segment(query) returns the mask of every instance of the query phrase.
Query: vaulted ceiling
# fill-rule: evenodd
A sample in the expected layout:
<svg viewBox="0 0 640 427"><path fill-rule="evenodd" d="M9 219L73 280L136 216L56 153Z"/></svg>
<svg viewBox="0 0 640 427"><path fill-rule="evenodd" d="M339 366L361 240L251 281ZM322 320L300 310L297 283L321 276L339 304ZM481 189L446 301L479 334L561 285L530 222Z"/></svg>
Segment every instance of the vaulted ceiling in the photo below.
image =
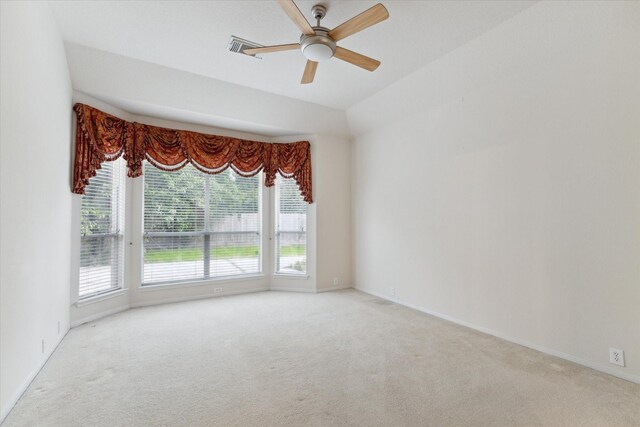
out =
<svg viewBox="0 0 640 427"><path fill-rule="evenodd" d="M258 59L229 52L226 47L231 34L265 45L297 42L301 34L275 1L257 1L163 2L149 1L53 1L51 5L65 41L212 78L339 109L347 109L392 83L453 50L530 6L532 1L383 1L391 16L388 20L341 41L341 46L380 60L382 64L377 71L371 73L336 59L320 63L314 83L306 86L299 83L306 61L299 50L267 54ZM328 7L328 14L321 24L331 28L374 5L377 1L319 1L300 0L296 3L311 23L311 7L318 2Z"/></svg>

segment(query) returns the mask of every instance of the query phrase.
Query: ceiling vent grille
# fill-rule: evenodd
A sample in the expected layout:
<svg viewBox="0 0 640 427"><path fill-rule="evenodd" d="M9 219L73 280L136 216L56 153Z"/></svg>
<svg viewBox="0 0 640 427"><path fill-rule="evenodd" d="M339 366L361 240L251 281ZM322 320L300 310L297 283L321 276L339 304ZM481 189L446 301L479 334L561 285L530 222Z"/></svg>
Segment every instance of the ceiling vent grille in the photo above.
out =
<svg viewBox="0 0 640 427"><path fill-rule="evenodd" d="M251 55L244 52L245 49L261 47L265 46L240 38L232 35L227 46L227 49L232 52L241 54L259 59L263 59L256 55Z"/></svg>

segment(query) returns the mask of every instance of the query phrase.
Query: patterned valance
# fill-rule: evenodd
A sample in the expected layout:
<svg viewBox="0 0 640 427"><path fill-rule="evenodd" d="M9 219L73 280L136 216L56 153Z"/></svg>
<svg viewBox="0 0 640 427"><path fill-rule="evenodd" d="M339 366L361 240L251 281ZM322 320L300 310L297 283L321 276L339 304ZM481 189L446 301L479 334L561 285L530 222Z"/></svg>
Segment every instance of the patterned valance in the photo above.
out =
<svg viewBox="0 0 640 427"><path fill-rule="evenodd" d="M267 187L273 186L277 173L286 178L294 177L305 201L312 204L312 176L310 145L308 141L289 143L268 143L215 135L210 135L189 131L164 128L126 121L84 104L77 103L74 107L77 116L76 149L74 172L73 193L84 194L85 188L103 162L116 160L122 155L126 161L129 177L140 177L143 172L142 163L145 159L158 168L168 171L177 171L189 163L203 172L213 174L220 173L230 167L241 176L249 177L265 171L265 183Z"/></svg>

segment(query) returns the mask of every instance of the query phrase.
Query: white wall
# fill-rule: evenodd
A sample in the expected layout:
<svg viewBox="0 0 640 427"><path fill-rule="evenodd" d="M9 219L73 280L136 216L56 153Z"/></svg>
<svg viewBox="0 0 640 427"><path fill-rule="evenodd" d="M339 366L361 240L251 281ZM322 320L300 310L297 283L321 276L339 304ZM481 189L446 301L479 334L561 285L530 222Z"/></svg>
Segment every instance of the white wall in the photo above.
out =
<svg viewBox="0 0 640 427"><path fill-rule="evenodd" d="M482 330L640 382L640 54L640 3L542 2L368 99L346 112L354 133L352 186L355 284L357 288L424 309ZM626 350L627 366L623 368L607 363L609 346Z"/></svg>
<svg viewBox="0 0 640 427"><path fill-rule="evenodd" d="M67 42L66 49L74 89L136 114L193 123L222 128L235 129L272 136L323 133L344 136L348 133L345 111L323 106L206 77Z"/></svg>
<svg viewBox="0 0 640 427"><path fill-rule="evenodd" d="M316 291L324 291L352 286L351 257L351 187L350 183L351 165L351 145L349 141L343 138L324 135L318 135L314 155L314 198L317 206L316 217L317 238L316 249L317 275Z"/></svg>
<svg viewBox="0 0 640 427"><path fill-rule="evenodd" d="M311 142L313 169L313 191L314 203L308 206L308 237L307 260L309 278L275 276L271 278L271 290L293 290L309 292L321 292L338 289L348 288L352 286L351 259L351 190L350 179L351 157L351 144L346 138L323 133L314 135L274 138L272 142L284 142L292 139L296 140L305 139Z"/></svg>
<svg viewBox="0 0 640 427"><path fill-rule="evenodd" d="M71 87L63 44L48 5L43 3L1 2L0 135L0 191L1 197L0 220L0 321L0 420L2 420L69 328L69 305L71 209L70 175L71 143Z"/></svg>

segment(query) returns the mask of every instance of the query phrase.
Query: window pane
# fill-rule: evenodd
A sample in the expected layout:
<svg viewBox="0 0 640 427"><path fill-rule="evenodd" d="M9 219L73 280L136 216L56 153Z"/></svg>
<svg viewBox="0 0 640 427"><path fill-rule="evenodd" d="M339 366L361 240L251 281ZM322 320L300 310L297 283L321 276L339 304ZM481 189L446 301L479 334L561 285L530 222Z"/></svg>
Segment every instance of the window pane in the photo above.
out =
<svg viewBox="0 0 640 427"><path fill-rule="evenodd" d="M260 220L261 216L260 207L260 184L258 176L248 178L240 177L230 169L222 173L210 177L210 215L211 249L210 268L211 274L215 277L257 273L261 271L260 264Z"/></svg>
<svg viewBox="0 0 640 427"><path fill-rule="evenodd" d="M84 298L112 290L121 288L123 269L124 194L125 184L125 167L123 159L112 162L105 162L86 188L86 194L82 197L81 212L81 240L79 286L79 297Z"/></svg>
<svg viewBox="0 0 640 427"><path fill-rule="evenodd" d="M276 216L276 273L299 274L306 273L306 232L307 204L303 199L297 184L293 178L286 179L279 176L276 180L276 205L277 209Z"/></svg>
<svg viewBox="0 0 640 427"><path fill-rule="evenodd" d="M218 277L260 273L260 238L261 226L259 177L245 178L239 176L230 169L216 175L205 174L189 165L179 171L171 172L162 171L146 162L144 174L144 262L143 283L168 283L189 280L204 280Z"/></svg>
<svg viewBox="0 0 640 427"><path fill-rule="evenodd" d="M144 260L143 283L151 283L201 279L204 275L203 234L205 222L205 210L204 187L205 175L190 165L178 171L165 172L146 162L144 172Z"/></svg>
<svg viewBox="0 0 640 427"><path fill-rule="evenodd" d="M189 165L178 171L166 172L156 168L149 163L145 163L144 174L144 232L189 232L204 231L205 202L204 197L204 182L206 175Z"/></svg>

